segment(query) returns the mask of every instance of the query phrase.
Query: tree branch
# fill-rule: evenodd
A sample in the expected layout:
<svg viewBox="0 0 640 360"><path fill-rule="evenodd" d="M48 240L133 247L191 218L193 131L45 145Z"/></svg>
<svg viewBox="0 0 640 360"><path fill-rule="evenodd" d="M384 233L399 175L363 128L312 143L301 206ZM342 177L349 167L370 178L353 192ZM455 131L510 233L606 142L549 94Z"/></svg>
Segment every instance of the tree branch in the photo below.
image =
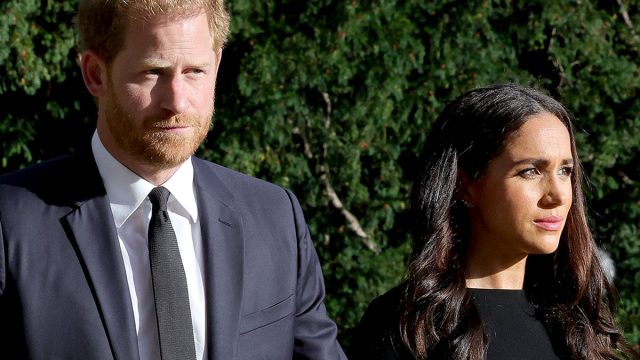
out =
<svg viewBox="0 0 640 360"><path fill-rule="evenodd" d="M621 0L617 0L617 2L620 8L620 12L626 25L627 25L632 32L634 32L634 26L632 22L626 9L625 3L624 5Z"/></svg>
<svg viewBox="0 0 640 360"><path fill-rule="evenodd" d="M346 220L349 227L361 240L368 249L376 253L381 252L378 247L370 238L364 230L356 216L346 208L334 189L329 179L330 170L327 162L328 148L327 142L322 142L322 162L320 165L320 180L324 186L324 192L333 207L340 211ZM308 139L304 130L296 126L293 130L294 134L300 135L302 139L304 148L304 153L307 159L313 159L314 155L311 149ZM331 113L332 109L329 94L323 91L322 96L325 102L326 109L324 127L329 131L331 124ZM329 240L329 236L325 236L325 241Z"/></svg>
<svg viewBox="0 0 640 360"><path fill-rule="evenodd" d="M369 237L360 225L359 221L349 210L345 208L342 202L328 180L326 173L321 176L321 180L325 187L325 193L330 200L332 205L341 212L347 221L349 228L359 236L366 247L370 250L376 253L380 253L380 250L376 244L371 241Z"/></svg>
<svg viewBox="0 0 640 360"><path fill-rule="evenodd" d="M294 134L299 135L302 139L303 143L304 153L308 160L310 160L314 158L314 156L311 150L311 148L307 138L305 132L303 131L298 127L294 127L293 132Z"/></svg>
<svg viewBox="0 0 640 360"><path fill-rule="evenodd" d="M327 143L323 141L323 162L320 168L322 174L320 179L325 186L325 193L330 200L333 206L340 211L347 221L350 229L356 233L361 239L366 247L370 250L379 254L380 250L376 244L371 241L369 237L363 229L359 221L349 210L345 208L342 202L335 191L329 180L329 175L330 173L327 161ZM331 125L332 104L328 93L322 91L322 96L325 103L326 110L325 113L325 129L329 130Z"/></svg>

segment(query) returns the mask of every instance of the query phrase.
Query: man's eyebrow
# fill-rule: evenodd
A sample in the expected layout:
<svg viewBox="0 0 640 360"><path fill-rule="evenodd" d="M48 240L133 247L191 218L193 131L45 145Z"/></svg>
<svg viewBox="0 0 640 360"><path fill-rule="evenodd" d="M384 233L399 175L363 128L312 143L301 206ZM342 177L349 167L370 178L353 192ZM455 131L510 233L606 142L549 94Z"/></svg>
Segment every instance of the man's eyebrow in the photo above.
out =
<svg viewBox="0 0 640 360"><path fill-rule="evenodd" d="M155 68L162 68L169 67L169 62L167 61L162 60L158 59L149 58L147 59L143 59L140 64L144 67Z"/></svg>
<svg viewBox="0 0 640 360"><path fill-rule="evenodd" d="M171 63L169 61L158 59L148 58L150 59L143 59L141 62L142 67L151 68L166 68L171 67ZM203 60L201 61L187 62L185 66L186 67L207 68L211 66L211 62L207 60Z"/></svg>

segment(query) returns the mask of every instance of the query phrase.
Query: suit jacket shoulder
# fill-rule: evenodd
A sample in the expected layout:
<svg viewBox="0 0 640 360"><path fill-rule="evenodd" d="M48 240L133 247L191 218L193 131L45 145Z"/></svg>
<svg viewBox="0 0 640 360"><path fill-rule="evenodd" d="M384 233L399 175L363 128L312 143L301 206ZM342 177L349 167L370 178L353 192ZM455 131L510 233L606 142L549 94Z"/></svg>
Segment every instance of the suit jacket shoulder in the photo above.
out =
<svg viewBox="0 0 640 360"><path fill-rule="evenodd" d="M74 154L46 161L12 173L0 176L0 205L8 203L12 205L20 204L26 201L38 201L46 205L57 206L71 206L105 192L98 170L90 150L84 149Z"/></svg>
<svg viewBox="0 0 640 360"><path fill-rule="evenodd" d="M0 349L19 358L76 358L111 359L115 357L130 358L138 354L133 317L115 228L102 182L90 151L82 151L76 154L41 163L0 178L0 319Z"/></svg>
<svg viewBox="0 0 640 360"><path fill-rule="evenodd" d="M105 190L91 152L84 152L42 163L21 171L0 177L0 320L0 348L20 358L45 359L49 358L90 359L136 358L138 353L134 320L116 231ZM345 358L336 340L337 327L327 316L323 301L325 296L321 269L298 202L291 192L280 187L203 160L193 158L195 187L202 233L204 277L207 302L208 359L217 359L295 358L340 359Z"/></svg>
<svg viewBox="0 0 640 360"><path fill-rule="evenodd" d="M337 326L328 316L324 304L325 290L321 267L298 200L290 191L273 184L206 161L193 158L196 188L208 212L218 203L238 215L219 218L224 222L239 229L243 245L242 287L239 332L237 354L237 359L274 358L302 358L325 359L343 359L344 355L336 340ZM207 221L215 223L214 212L209 212ZM215 235L211 240L216 243Z"/></svg>
<svg viewBox="0 0 640 360"><path fill-rule="evenodd" d="M283 201L288 202L289 192L283 188L274 184L228 168L221 165L193 157L193 160L196 182L200 187L205 186L213 187L220 200L230 205L233 203L243 206L257 205L266 201Z"/></svg>

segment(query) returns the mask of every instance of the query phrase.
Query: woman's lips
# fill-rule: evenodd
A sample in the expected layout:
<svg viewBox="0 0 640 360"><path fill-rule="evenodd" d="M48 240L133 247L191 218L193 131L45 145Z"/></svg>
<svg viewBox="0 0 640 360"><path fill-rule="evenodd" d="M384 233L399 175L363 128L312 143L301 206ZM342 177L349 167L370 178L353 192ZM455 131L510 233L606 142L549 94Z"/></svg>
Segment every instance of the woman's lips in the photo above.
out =
<svg viewBox="0 0 640 360"><path fill-rule="evenodd" d="M560 230L563 228L563 220L561 217L557 216L548 216L550 217L546 217L534 220L534 224L539 227L545 230L551 231L555 231Z"/></svg>

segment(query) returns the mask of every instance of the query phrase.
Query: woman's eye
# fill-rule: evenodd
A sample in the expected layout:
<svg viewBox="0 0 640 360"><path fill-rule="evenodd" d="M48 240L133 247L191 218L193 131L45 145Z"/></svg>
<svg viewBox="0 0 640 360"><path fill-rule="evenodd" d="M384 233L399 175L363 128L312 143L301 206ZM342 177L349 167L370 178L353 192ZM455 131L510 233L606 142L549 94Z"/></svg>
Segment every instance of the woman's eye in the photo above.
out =
<svg viewBox="0 0 640 360"><path fill-rule="evenodd" d="M562 167L559 171L559 175L564 176L571 176L571 175L573 172L573 167L571 166L564 166L566 167Z"/></svg>
<svg viewBox="0 0 640 360"><path fill-rule="evenodd" d="M540 174L540 172L535 168L528 168L523 170L522 170L517 174L520 176L526 178L533 178Z"/></svg>

